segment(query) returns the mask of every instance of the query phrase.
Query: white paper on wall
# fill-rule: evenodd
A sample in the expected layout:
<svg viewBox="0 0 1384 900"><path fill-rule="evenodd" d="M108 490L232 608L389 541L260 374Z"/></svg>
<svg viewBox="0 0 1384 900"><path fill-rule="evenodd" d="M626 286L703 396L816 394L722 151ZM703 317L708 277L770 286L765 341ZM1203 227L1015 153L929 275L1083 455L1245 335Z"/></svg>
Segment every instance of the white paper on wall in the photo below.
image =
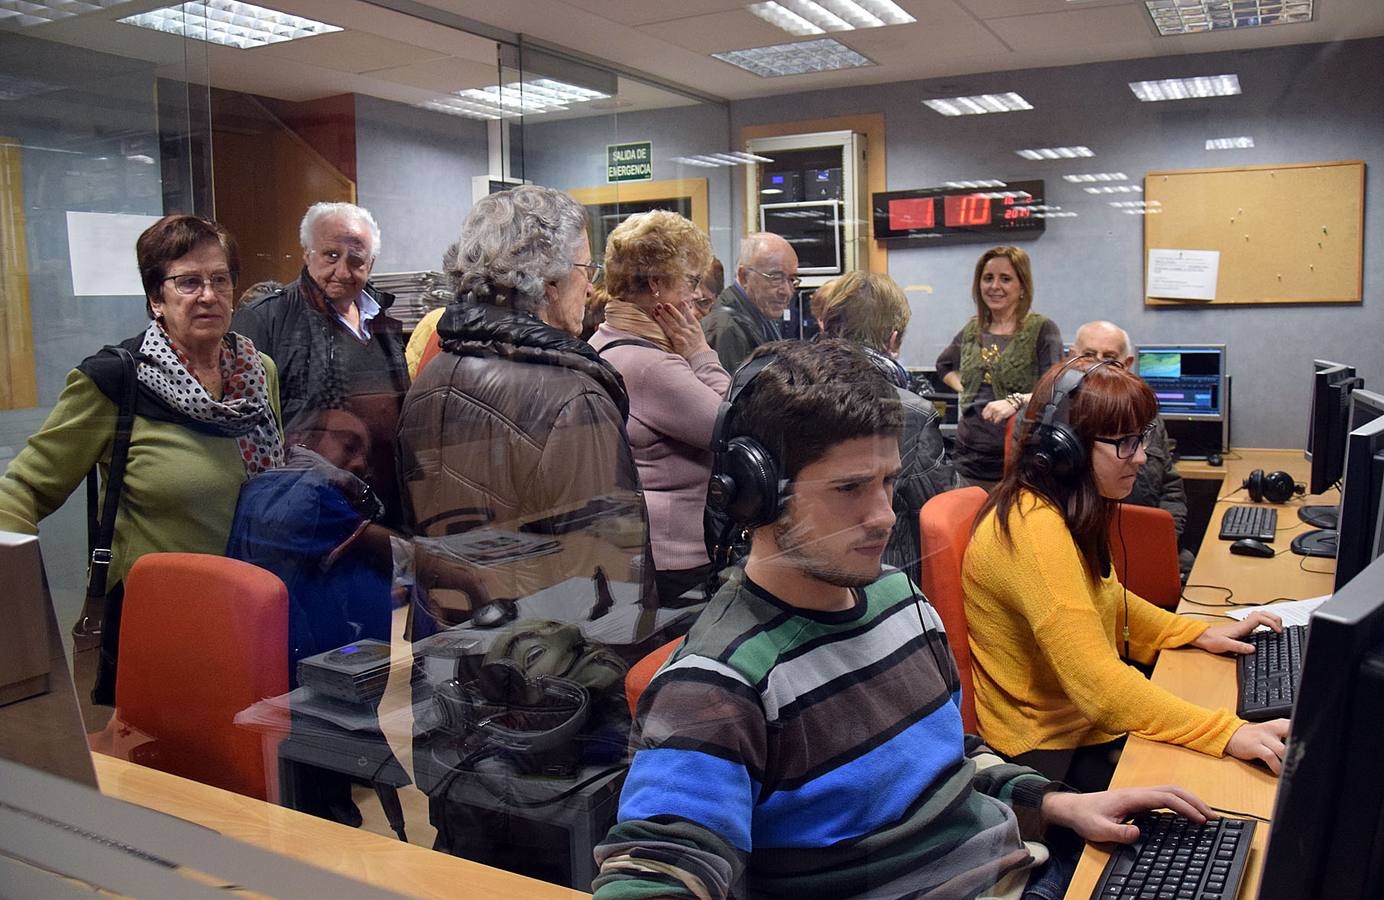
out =
<svg viewBox="0 0 1384 900"><path fill-rule="evenodd" d="M136 263L135 244L140 234L158 220L159 216L68 211L66 215L70 266L74 296L142 296L144 292Z"/></svg>

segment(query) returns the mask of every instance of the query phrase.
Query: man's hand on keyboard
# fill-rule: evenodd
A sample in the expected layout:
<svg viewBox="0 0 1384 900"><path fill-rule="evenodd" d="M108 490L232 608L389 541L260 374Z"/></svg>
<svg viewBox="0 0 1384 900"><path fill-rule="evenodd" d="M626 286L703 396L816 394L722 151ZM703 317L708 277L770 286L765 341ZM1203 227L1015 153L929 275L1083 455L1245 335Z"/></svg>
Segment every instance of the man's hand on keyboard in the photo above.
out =
<svg viewBox="0 0 1384 900"><path fill-rule="evenodd" d="M1200 637L1191 642L1192 646L1214 653L1250 654L1255 649L1251 644L1238 640L1252 633L1259 625L1264 625L1276 632L1281 632L1283 627L1281 617L1261 610L1252 613L1243 620L1210 626Z"/></svg>
<svg viewBox="0 0 1384 900"><path fill-rule="evenodd" d="M1290 723L1288 719L1282 718L1258 723L1244 725L1233 734L1225 749L1225 753L1236 758L1249 761L1259 761L1265 763L1275 775L1281 773L1281 764Z"/></svg>
<svg viewBox="0 0 1384 900"><path fill-rule="evenodd" d="M1185 788L1172 785L1144 788L1127 788L1091 793L1051 792L1043 798L1041 813L1048 823L1068 827L1088 841L1107 843L1131 843L1139 838L1139 828L1125 821L1136 813L1164 808L1169 809L1199 824L1217 816L1206 804Z"/></svg>

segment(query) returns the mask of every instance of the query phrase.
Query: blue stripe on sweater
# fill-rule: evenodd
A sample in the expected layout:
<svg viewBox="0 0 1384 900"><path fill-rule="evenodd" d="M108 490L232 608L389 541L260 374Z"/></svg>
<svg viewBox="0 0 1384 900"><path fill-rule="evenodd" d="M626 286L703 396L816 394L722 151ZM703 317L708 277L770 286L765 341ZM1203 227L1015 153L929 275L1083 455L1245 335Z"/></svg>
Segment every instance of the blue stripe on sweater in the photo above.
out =
<svg viewBox="0 0 1384 900"><path fill-rule="evenodd" d="M957 765L964 753L963 727L957 707L948 702L889 741L794 790L774 793L756 812L753 839L757 847L792 848L822 847L866 835L901 818L941 773Z"/></svg>
<svg viewBox="0 0 1384 900"><path fill-rule="evenodd" d="M619 821L644 820L670 815L697 823L719 835L737 848L748 853L751 849L750 829L753 801L760 789L743 765L695 751L663 748L638 750L633 760L620 797Z"/></svg>

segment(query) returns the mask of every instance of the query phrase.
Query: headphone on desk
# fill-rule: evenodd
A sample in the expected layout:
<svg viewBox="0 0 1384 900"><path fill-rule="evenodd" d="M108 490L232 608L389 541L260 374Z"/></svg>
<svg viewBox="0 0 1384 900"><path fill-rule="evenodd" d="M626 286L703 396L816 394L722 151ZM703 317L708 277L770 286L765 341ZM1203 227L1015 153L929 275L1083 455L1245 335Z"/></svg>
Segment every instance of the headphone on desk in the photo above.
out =
<svg viewBox="0 0 1384 900"><path fill-rule="evenodd" d="M750 386L756 376L776 360L776 354L766 353L753 359L736 371L724 402L720 405L714 426L712 446L715 456L708 491L708 503L714 509L745 528L753 528L775 522L782 513L788 481L782 477L781 465L774 455L753 437L741 436L727 439L729 424L736 402Z"/></svg>
<svg viewBox="0 0 1384 900"><path fill-rule="evenodd" d="M1054 382L1051 396L1036 418L1028 437L1028 444L1038 468L1067 483L1074 480L1087 468L1088 451L1082 439L1071 425L1069 420L1072 397L1087 376L1103 367L1114 366L1123 369L1123 365L1116 360L1100 359L1087 370L1073 369L1074 364L1083 359L1096 359L1089 354L1073 358L1064 364Z"/></svg>
<svg viewBox="0 0 1384 900"><path fill-rule="evenodd" d="M1286 503L1296 495L1303 495L1306 491L1306 485L1296 482L1286 471L1276 470L1265 473L1263 469L1255 468L1241 484L1253 502L1268 502L1274 504Z"/></svg>

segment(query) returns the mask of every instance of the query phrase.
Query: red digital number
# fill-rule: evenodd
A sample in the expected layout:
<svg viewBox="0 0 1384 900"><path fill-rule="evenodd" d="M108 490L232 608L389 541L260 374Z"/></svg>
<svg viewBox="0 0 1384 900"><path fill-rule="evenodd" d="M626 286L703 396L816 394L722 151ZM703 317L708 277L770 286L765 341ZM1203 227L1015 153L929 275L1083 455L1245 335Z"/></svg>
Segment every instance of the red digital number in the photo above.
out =
<svg viewBox="0 0 1384 900"><path fill-rule="evenodd" d="M987 225L991 222L990 197L982 194L949 195L944 198L944 220L947 227L961 227Z"/></svg>
<svg viewBox="0 0 1384 900"><path fill-rule="evenodd" d="M894 231L902 231L935 228L935 197L889 200L889 228Z"/></svg>

